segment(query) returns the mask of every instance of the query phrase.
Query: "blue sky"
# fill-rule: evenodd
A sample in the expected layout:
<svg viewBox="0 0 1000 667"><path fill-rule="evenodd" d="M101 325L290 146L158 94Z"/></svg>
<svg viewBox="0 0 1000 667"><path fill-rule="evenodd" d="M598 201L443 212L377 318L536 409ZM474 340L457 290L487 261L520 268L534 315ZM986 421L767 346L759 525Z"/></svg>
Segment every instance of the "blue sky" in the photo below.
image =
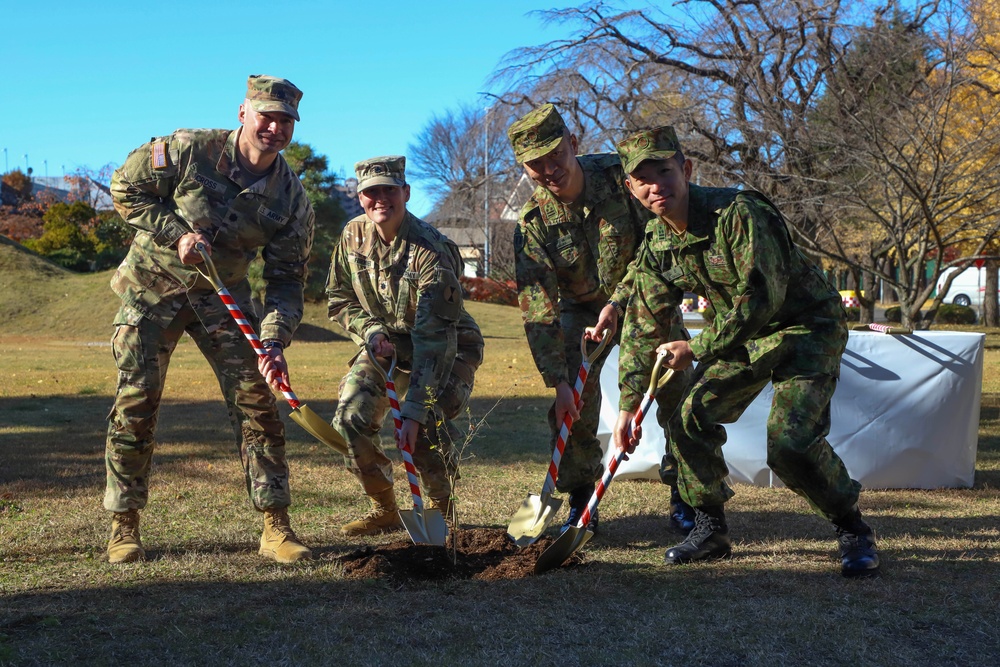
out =
<svg viewBox="0 0 1000 667"><path fill-rule="evenodd" d="M561 27L546 29L530 11L577 4L502 0L495 2L394 1L344 2L336 1L232 2L228 1L86 2L17 0L5 4L0 32L0 62L5 63L0 98L7 102L6 122L0 128L0 148L6 148L6 167L25 169L25 153L36 175L62 176L78 167L120 163L134 146L181 127L235 127L247 75L261 73L287 77L304 91L295 137L328 156L332 171L352 174L355 161L382 154L406 153L408 145L432 116L463 103L476 105L490 75L508 50L566 36ZM416 183L410 208L418 215L428 214L431 204Z"/></svg>

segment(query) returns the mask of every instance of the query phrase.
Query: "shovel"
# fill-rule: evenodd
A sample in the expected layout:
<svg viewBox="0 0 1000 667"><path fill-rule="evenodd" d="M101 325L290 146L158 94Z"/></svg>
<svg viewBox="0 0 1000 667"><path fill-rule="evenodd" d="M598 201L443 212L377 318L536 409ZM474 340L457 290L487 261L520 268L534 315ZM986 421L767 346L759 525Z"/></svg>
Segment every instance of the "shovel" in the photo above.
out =
<svg viewBox="0 0 1000 667"><path fill-rule="evenodd" d="M540 495L529 494L513 516L507 532L510 537L518 547L525 547L536 541L551 523L562 503L562 499L552 498L558 471L566 440L574 419L567 413L562 424L543 485ZM582 362L573 391L575 404L578 410L580 405L580 398L584 389L591 366L604 350L610 337L605 335L593 352L588 355L586 335L581 337L581 348Z"/></svg>
<svg viewBox="0 0 1000 667"><path fill-rule="evenodd" d="M611 482L621 462L625 456L625 451L621 450L611 462L597 486L586 508L576 526L571 526L564 532L539 556L534 569L535 574L540 574L561 565L593 537L593 532L586 528L594 511ZM652 405L656 391L666 383L673 374L671 368L659 379L660 370L666 357L666 351L658 354L651 376L650 383L630 426L630 432L637 428Z"/></svg>
<svg viewBox="0 0 1000 667"><path fill-rule="evenodd" d="M435 509L425 509L420 490L419 480L412 457L411 446L407 443L400 448L413 500L413 510L399 510L399 516L414 544L426 544L445 546L448 529L441 512ZM375 357L370 347L366 344L365 349L372 363L385 380L387 394L390 404L398 443L402 420L398 399L392 378L396 367L396 356L394 350L388 373Z"/></svg>
<svg viewBox="0 0 1000 667"><path fill-rule="evenodd" d="M347 442L333 427L304 404L300 403L296 396L288 385L279 381L279 388L292 409L291 418L314 437L343 455L349 455ZM208 274L200 272L212 285L258 356L265 358L269 356L250 324L221 280L210 256L203 243L197 243L196 248L204 260Z"/></svg>

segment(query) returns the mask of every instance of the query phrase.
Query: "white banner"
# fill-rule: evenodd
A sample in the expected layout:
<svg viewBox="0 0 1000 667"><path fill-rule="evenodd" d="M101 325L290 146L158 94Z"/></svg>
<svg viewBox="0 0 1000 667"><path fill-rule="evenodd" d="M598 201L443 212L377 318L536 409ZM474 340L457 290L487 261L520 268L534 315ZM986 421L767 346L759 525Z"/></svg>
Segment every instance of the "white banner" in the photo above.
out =
<svg viewBox="0 0 1000 667"><path fill-rule="evenodd" d="M851 331L841 367L841 378L832 402L832 429L828 439L853 476L867 488L916 488L969 487L973 484L977 447L983 368L984 334L957 332L920 332L902 336ZM770 487L783 485L766 465L766 423L774 390L768 385L736 423L726 426L728 439L723 449L732 481ZM644 424L643 440L634 455L620 465L618 478L657 478L666 440L651 411ZM612 350L600 377L603 399L598 435L605 447L605 465L610 460L607 444L618 413L618 348Z"/></svg>

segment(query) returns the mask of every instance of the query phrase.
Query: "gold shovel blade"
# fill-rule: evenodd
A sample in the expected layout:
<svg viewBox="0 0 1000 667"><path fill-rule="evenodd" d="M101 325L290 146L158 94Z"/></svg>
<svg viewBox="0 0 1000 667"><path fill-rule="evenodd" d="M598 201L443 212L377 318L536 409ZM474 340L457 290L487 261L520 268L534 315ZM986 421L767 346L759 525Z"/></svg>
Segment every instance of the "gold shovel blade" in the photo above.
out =
<svg viewBox="0 0 1000 667"><path fill-rule="evenodd" d="M549 495L543 500L541 496L530 493L523 502L512 518L507 532L517 547L524 547L533 543L541 536L551 523L562 504L562 499L554 498Z"/></svg>
<svg viewBox="0 0 1000 667"><path fill-rule="evenodd" d="M445 546L448 529L444 519L440 511L435 509L425 509L421 512L415 508L411 510L400 510L399 515L407 532L414 544L428 544L440 546Z"/></svg>
<svg viewBox="0 0 1000 667"><path fill-rule="evenodd" d="M572 526L565 531L539 556L533 572L537 575L560 566L593 537L593 532L585 527Z"/></svg>
<svg viewBox="0 0 1000 667"><path fill-rule="evenodd" d="M290 415L293 420L314 437L346 457L349 453L347 442L330 424L320 417L306 405L302 404L297 409L293 409Z"/></svg>

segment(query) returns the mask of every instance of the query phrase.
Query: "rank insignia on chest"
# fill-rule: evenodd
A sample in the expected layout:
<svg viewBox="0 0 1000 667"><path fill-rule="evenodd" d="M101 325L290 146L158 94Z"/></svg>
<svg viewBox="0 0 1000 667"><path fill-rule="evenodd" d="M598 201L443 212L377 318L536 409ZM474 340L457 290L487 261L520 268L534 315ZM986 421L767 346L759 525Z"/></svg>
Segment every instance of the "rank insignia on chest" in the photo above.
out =
<svg viewBox="0 0 1000 667"><path fill-rule="evenodd" d="M665 225L658 225L656 228L656 240L663 241L667 240L667 231Z"/></svg>
<svg viewBox="0 0 1000 667"><path fill-rule="evenodd" d="M157 142L153 144L151 154L151 167L155 169L167 168L166 142Z"/></svg>

